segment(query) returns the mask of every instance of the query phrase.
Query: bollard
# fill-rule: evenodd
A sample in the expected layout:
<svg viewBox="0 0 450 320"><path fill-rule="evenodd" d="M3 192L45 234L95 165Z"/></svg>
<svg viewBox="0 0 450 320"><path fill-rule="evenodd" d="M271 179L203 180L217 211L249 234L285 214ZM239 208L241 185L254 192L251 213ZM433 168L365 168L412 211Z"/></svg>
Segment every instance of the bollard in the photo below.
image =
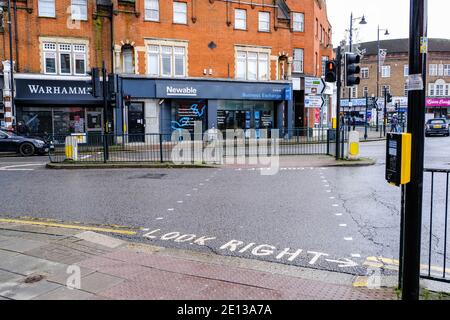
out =
<svg viewBox="0 0 450 320"><path fill-rule="evenodd" d="M350 133L349 131L348 148L348 159L351 160L358 160L359 158L359 133L356 131L351 131Z"/></svg>
<svg viewBox="0 0 450 320"><path fill-rule="evenodd" d="M65 150L66 160L69 160L78 161L78 140L76 136L67 136L65 140Z"/></svg>

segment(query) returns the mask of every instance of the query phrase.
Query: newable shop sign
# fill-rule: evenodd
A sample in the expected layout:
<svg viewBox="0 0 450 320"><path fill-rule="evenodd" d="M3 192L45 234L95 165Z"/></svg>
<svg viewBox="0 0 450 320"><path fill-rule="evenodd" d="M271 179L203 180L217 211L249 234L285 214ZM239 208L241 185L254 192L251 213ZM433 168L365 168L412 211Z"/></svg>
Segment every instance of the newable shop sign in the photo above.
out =
<svg viewBox="0 0 450 320"><path fill-rule="evenodd" d="M86 81L57 80L35 79L16 79L16 100L18 103L41 104L96 104L101 102L101 99L94 98L89 92L89 87Z"/></svg>

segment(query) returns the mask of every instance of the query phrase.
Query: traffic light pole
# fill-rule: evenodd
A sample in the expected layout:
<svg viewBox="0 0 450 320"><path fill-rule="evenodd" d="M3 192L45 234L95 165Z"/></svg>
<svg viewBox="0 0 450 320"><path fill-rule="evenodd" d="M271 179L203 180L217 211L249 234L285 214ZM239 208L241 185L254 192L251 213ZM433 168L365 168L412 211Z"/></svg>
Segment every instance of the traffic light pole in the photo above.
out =
<svg viewBox="0 0 450 320"><path fill-rule="evenodd" d="M388 121L387 112L387 87L385 86L383 90L384 98L384 107L383 124L383 129L384 135L386 138L387 124L387 119Z"/></svg>
<svg viewBox="0 0 450 320"><path fill-rule="evenodd" d="M104 110L103 115L104 113L104 132L103 137L104 137L103 141L104 153L104 162L106 163L109 159L109 145L108 141L109 131L108 107L108 89L107 74L106 65L104 61L103 62L102 68L103 88L103 102Z"/></svg>
<svg viewBox="0 0 450 320"><path fill-rule="evenodd" d="M336 155L336 160L340 160L340 128L341 122L340 124L341 97L342 75L342 59L341 48L340 45L337 49L337 53L336 58L337 64L336 69L337 67L337 72L336 83L337 87L336 116L336 152L335 157Z"/></svg>
<svg viewBox="0 0 450 320"><path fill-rule="evenodd" d="M425 102L426 74L426 51L421 51L421 43L422 37L427 37L427 9L428 5L427 0L410 0L410 30L409 69L410 75L422 76L423 86L412 86L409 80L408 108L408 133L412 133L411 166L411 182L406 185L405 196L404 234L403 263L403 281L402 300L418 300L420 292L419 288L420 270L421 238L422 207L423 197L424 144Z"/></svg>
<svg viewBox="0 0 450 320"><path fill-rule="evenodd" d="M364 139L367 140L368 136L368 110L369 100L368 93L366 90L365 95L366 102L365 111L365 128Z"/></svg>

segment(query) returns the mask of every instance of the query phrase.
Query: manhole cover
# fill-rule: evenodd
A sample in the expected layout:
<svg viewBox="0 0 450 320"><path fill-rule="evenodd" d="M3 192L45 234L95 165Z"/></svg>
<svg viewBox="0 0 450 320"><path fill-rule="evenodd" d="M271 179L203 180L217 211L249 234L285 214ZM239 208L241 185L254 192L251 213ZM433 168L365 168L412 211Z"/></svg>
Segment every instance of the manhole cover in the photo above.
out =
<svg viewBox="0 0 450 320"><path fill-rule="evenodd" d="M167 175L165 174L164 174L151 173L140 176L130 178L132 179L162 179L162 178Z"/></svg>
<svg viewBox="0 0 450 320"><path fill-rule="evenodd" d="M38 282L44 279L44 276L42 275L33 275L28 277L23 281L28 284L29 284Z"/></svg>

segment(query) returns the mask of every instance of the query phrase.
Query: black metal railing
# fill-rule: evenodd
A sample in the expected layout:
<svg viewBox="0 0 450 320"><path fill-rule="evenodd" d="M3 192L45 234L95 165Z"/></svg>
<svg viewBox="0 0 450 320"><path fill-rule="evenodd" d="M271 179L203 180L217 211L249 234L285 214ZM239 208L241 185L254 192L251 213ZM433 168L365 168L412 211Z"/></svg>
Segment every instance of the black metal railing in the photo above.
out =
<svg viewBox="0 0 450 320"><path fill-rule="evenodd" d="M222 144L221 155L228 156L230 152L234 155L255 156L259 149L255 149L255 145L265 146L267 150L267 155L275 154L282 155L334 155L335 149L335 137L334 130L322 129L301 128L290 130L280 130L277 138L269 133L267 138L258 134L250 136L248 132L237 136L229 136L226 132L222 133L209 132L197 135L191 134L178 136L174 138L173 134L99 134L83 136L77 136L77 154L70 159L66 158L66 141L67 135L53 136L52 140L55 148L50 153L50 162L59 163L70 160L78 162L173 162L173 153L181 148L186 151L186 162L199 160L199 152L209 145L211 146L211 141L216 141L220 138Z"/></svg>
<svg viewBox="0 0 450 320"><path fill-rule="evenodd" d="M447 267L450 263L447 249L448 235L449 186L450 170L444 169L425 169L424 184L424 200L422 242L422 260L424 263L422 269L422 278L446 282L450 282L450 273Z"/></svg>

